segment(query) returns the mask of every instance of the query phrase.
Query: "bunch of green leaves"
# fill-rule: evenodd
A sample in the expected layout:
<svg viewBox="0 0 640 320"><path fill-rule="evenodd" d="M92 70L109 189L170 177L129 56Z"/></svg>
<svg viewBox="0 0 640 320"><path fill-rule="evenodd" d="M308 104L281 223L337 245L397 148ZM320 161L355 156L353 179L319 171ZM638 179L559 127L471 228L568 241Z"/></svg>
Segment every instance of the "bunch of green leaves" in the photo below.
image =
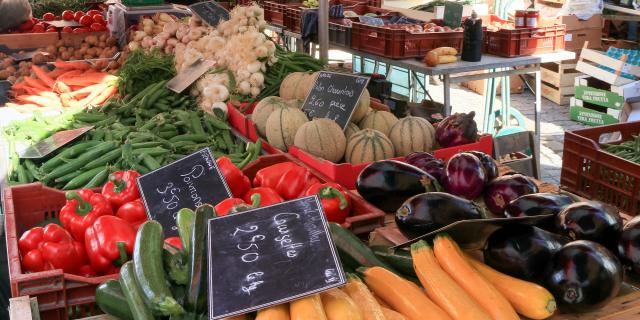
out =
<svg viewBox="0 0 640 320"><path fill-rule="evenodd" d="M118 76L120 77L119 84L119 93L126 95L135 94L146 88L151 84L170 79L176 75L173 55L166 55L155 49L147 53L143 49L138 49L130 53L121 67Z"/></svg>
<svg viewBox="0 0 640 320"><path fill-rule="evenodd" d="M49 12L59 16L65 10L80 11L78 10L85 11L91 8L86 0L28 0L32 8L32 15L37 18L42 18L43 14Z"/></svg>

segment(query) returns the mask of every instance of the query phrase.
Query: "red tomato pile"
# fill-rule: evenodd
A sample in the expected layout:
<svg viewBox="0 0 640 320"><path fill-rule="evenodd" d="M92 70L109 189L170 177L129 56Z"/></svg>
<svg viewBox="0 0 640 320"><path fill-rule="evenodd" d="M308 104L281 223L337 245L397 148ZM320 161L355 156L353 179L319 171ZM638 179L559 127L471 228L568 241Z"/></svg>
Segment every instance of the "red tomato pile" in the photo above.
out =
<svg viewBox="0 0 640 320"><path fill-rule="evenodd" d="M75 21L81 25L77 27L72 27L68 26L61 28L61 31L66 33L71 32L77 33L84 32L88 32L107 31L107 23L100 11L96 10L90 10L86 12L80 11L74 12L70 10L65 10L59 17L50 12L43 14L42 19L32 18L24 22L15 29L10 31L10 33L33 33L58 32L59 29L48 23L56 20Z"/></svg>

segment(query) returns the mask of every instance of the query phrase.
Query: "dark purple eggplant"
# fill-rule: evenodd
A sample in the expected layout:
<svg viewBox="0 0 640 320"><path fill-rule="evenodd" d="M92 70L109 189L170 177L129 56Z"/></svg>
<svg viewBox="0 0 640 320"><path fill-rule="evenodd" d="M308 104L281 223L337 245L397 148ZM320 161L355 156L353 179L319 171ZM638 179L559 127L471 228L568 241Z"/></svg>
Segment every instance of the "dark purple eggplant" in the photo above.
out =
<svg viewBox="0 0 640 320"><path fill-rule="evenodd" d="M396 212L395 219L398 228L410 239L420 236L446 226L452 223L463 220L480 219L485 217L483 210L474 203L466 199L442 192L430 192L414 196L405 201Z"/></svg>
<svg viewBox="0 0 640 320"><path fill-rule="evenodd" d="M356 182L356 189L363 198L375 206L386 212L394 212L402 205L404 201L413 196L421 193L435 191L440 191L440 186L435 178L417 167L401 162L393 160L380 160L372 163L363 169Z"/></svg>
<svg viewBox="0 0 640 320"><path fill-rule="evenodd" d="M498 168L495 162L491 156L483 152L477 151L467 151L467 153L470 153L476 156L480 161L482 165L485 170L487 178L487 181L491 181L498 177L499 173Z"/></svg>
<svg viewBox="0 0 640 320"><path fill-rule="evenodd" d="M405 157L406 162L419 168L428 173L434 177L442 184L444 180L445 172L445 165L443 161L434 157L432 154L425 152L413 152Z"/></svg>
<svg viewBox="0 0 640 320"><path fill-rule="evenodd" d="M618 295L623 278L623 270L617 257L604 247L592 241L581 240L569 243L557 252L550 261L546 279L545 286L554 296L561 311L578 313L592 311L600 308L605 305Z"/></svg>
<svg viewBox="0 0 640 320"><path fill-rule="evenodd" d="M631 268L636 274L640 274L640 216L637 216L625 224L622 233L618 242L618 250L617 252L623 263Z"/></svg>
<svg viewBox="0 0 640 320"><path fill-rule="evenodd" d="M444 184L446 191L455 195L463 197L470 200L477 198L483 191L487 180L486 173L479 159L475 156L469 153L458 153L449 159L446 168L446 175Z"/></svg>
<svg viewBox="0 0 640 320"><path fill-rule="evenodd" d="M478 140L478 134L477 125L474 120L475 112L473 111L468 114L460 113L456 113L447 117L440 122L437 127L435 136L440 146L445 148L460 145L472 143Z"/></svg>
<svg viewBox="0 0 640 320"><path fill-rule="evenodd" d="M522 174L513 174L499 177L490 182L485 189L484 198L485 203L491 212L498 215L503 215L506 207L510 202L524 195L530 194L539 192L534 180Z"/></svg>
<svg viewBox="0 0 640 320"><path fill-rule="evenodd" d="M617 211L606 208L600 204L593 202L576 202L563 209L558 215L556 219L556 227L558 231L574 240L588 240L596 242L606 247L615 252L617 248L617 241L622 231L623 223L621 218Z"/></svg>
<svg viewBox="0 0 640 320"><path fill-rule="evenodd" d="M553 216L539 223L538 226L544 229L552 232L555 231L555 216L567 206L573 202L572 198L566 195L550 193L535 193L522 196L510 202L505 209L505 217L522 217L529 216L552 215Z"/></svg>
<svg viewBox="0 0 640 320"><path fill-rule="evenodd" d="M516 224L506 226L499 229L491 234L487 241L487 246L484 252L484 259L485 263L497 270L512 276L530 281L539 282L543 281L544 277L544 271L550 259L562 246L570 241L568 238L554 234L533 226Z"/></svg>

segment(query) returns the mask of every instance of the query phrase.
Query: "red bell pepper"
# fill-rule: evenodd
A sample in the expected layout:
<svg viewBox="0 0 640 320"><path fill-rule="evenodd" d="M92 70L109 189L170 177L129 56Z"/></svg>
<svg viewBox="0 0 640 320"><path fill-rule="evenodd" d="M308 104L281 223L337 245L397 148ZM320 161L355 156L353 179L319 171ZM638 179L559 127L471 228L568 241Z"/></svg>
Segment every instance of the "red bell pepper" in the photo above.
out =
<svg viewBox="0 0 640 320"><path fill-rule="evenodd" d="M128 170L126 171L116 171L109 175L109 179L102 188L102 194L110 203L114 210L116 210L121 206L140 197L140 195L137 184L137 179L140 175L139 173L133 170Z"/></svg>
<svg viewBox="0 0 640 320"><path fill-rule="evenodd" d="M74 191L66 193L67 202L60 212L59 219L64 227L71 232L74 238L78 241L84 242L84 236L85 230L91 226L98 217L105 215L113 215L112 207L109 202L105 199L103 195L94 192L88 189L83 189L76 192Z"/></svg>
<svg viewBox="0 0 640 320"><path fill-rule="evenodd" d="M292 162L283 162L262 169L257 172L253 182L254 186L267 187L275 189L280 196L287 200L295 199L301 196L306 189L311 185L320 181L306 168L300 166Z"/></svg>
<svg viewBox="0 0 640 320"><path fill-rule="evenodd" d="M165 239L164 242L178 249L183 250L183 246L181 238L176 236L177 237L170 237Z"/></svg>
<svg viewBox="0 0 640 320"><path fill-rule="evenodd" d="M124 264L133 253L136 235L134 228L126 221L115 216L105 215L97 218L91 227L86 229L85 234L85 243L86 251L93 269L99 274L105 274L113 270L114 265L119 267Z"/></svg>
<svg viewBox="0 0 640 320"><path fill-rule="evenodd" d="M283 202L284 200L274 189L267 187L258 187L250 189L245 195L244 198L245 203L254 203L255 198L252 196L258 193L261 197L257 199L259 202L259 207L262 207L277 203Z"/></svg>
<svg viewBox="0 0 640 320"><path fill-rule="evenodd" d="M218 203L214 208L217 216L224 216L228 214L232 208L238 205L246 204L244 200L243 199L235 198L228 198Z"/></svg>
<svg viewBox="0 0 640 320"><path fill-rule="evenodd" d="M87 259L83 244L74 240L70 233L57 224L49 224L43 228L38 226L25 232L18 241L18 245L22 258L22 266L26 271L33 272L37 272L56 269L61 269L66 273L81 274L81 267L87 263Z"/></svg>
<svg viewBox="0 0 640 320"><path fill-rule="evenodd" d="M145 207L141 199L136 199L136 200L128 202L124 204L117 209L116 216L126 221L137 231L140 225L148 220Z"/></svg>
<svg viewBox="0 0 640 320"><path fill-rule="evenodd" d="M227 184L234 198L235 197L243 197L244 195L251 187L250 181L239 168L235 166L229 158L225 157L220 157L216 159L217 165Z"/></svg>
<svg viewBox="0 0 640 320"><path fill-rule="evenodd" d="M329 182L330 183L317 183L310 186L305 192L305 196L317 195L321 202L325 214L329 222L343 223L350 213L352 204L350 196L346 192L343 187L338 184Z"/></svg>

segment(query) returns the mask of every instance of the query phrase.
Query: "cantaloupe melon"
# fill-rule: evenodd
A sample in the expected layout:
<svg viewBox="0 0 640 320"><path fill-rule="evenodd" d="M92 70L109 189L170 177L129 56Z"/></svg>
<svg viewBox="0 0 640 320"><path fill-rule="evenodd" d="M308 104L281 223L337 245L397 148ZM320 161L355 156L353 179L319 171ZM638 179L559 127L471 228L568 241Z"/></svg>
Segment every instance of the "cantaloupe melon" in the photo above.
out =
<svg viewBox="0 0 640 320"><path fill-rule="evenodd" d="M355 123L351 122L350 121L344 131L347 140L354 134L359 131L360 131L360 129Z"/></svg>
<svg viewBox="0 0 640 320"><path fill-rule="evenodd" d="M303 81L307 77L307 73L303 72L293 72L286 76L281 83L279 93L280 97L286 100L294 99L297 97L296 94L298 90L298 87L302 85Z"/></svg>
<svg viewBox="0 0 640 320"><path fill-rule="evenodd" d="M266 124L268 117L272 114L275 109L291 107L289 103L280 97L275 96L271 96L265 98L258 103L255 108L251 116L251 120L256 124L256 128L261 136L266 137Z"/></svg>
<svg viewBox="0 0 640 320"><path fill-rule="evenodd" d="M350 120L351 121L355 123L359 123L365 116L371 112L370 103L370 95L367 89L365 89L362 94L354 111Z"/></svg>
<svg viewBox="0 0 640 320"><path fill-rule="evenodd" d="M303 100L304 101L309 93L312 89L318 76L319 72L314 72L316 73L307 73L303 78L301 81L300 85L296 87L296 94L295 98L299 100Z"/></svg>
<svg viewBox="0 0 640 320"><path fill-rule="evenodd" d="M268 117L266 125L266 137L268 142L275 147L284 151L287 151L288 146L292 145L297 131L304 123L308 122L306 115L299 109L286 107L288 108L278 108Z"/></svg>
<svg viewBox="0 0 640 320"><path fill-rule="evenodd" d="M302 106L304 102L304 100L295 99L292 99L287 101L287 103L292 107L300 109Z"/></svg>
<svg viewBox="0 0 640 320"><path fill-rule="evenodd" d="M294 143L295 146L315 156L334 162L340 161L343 157L346 146L346 138L341 127L335 121L324 118L319 118L303 124L298 130L295 136Z"/></svg>
<svg viewBox="0 0 640 320"><path fill-rule="evenodd" d="M429 152L432 151L435 139L433 126L425 119L413 116L409 116L399 120L392 128L390 132L389 137L394 146L396 156L405 156L412 152L423 151Z"/></svg>
<svg viewBox="0 0 640 320"><path fill-rule="evenodd" d="M391 113L386 111L379 111L375 110L370 113L358 124L361 129L369 128L377 130L388 136L392 128L398 121L397 117Z"/></svg>
<svg viewBox="0 0 640 320"><path fill-rule="evenodd" d="M391 158L394 156L394 148L392 143L388 137L381 132L377 130L366 128L356 133L349 139L345 153L345 160L353 164L365 163L379 160Z"/></svg>

